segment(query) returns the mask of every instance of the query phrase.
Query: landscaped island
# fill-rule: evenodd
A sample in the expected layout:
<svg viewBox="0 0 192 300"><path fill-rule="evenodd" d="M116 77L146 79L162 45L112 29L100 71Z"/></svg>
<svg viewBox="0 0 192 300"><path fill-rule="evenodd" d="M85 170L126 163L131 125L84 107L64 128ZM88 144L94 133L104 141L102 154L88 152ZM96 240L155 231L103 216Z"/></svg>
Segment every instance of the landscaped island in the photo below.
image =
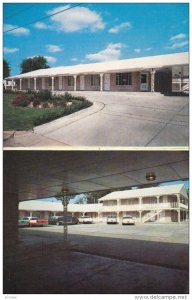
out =
<svg viewBox="0 0 192 300"><path fill-rule="evenodd" d="M4 130L16 130L20 131L25 130L29 130L38 125L40 125L70 114L90 106L93 104L84 97L77 96L73 96L67 92L63 95L52 95L50 91L46 90L36 92L29 90L26 92L12 92L4 93L4 99L3 112L4 118L3 122L4 126Z"/></svg>

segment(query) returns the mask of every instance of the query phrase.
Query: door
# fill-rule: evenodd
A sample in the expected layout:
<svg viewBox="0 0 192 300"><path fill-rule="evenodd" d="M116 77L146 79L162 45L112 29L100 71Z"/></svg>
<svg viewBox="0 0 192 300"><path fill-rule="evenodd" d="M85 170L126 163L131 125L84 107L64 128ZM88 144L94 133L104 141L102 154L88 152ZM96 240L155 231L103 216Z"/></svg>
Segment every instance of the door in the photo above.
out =
<svg viewBox="0 0 192 300"><path fill-rule="evenodd" d="M109 91L110 89L110 74L105 74L104 77L104 89L105 91Z"/></svg>
<svg viewBox="0 0 192 300"><path fill-rule="evenodd" d="M85 90L85 77L84 76L80 76L80 90Z"/></svg>
<svg viewBox="0 0 192 300"><path fill-rule="evenodd" d="M149 89L148 74L149 73L141 73L140 76L140 91L148 91Z"/></svg>

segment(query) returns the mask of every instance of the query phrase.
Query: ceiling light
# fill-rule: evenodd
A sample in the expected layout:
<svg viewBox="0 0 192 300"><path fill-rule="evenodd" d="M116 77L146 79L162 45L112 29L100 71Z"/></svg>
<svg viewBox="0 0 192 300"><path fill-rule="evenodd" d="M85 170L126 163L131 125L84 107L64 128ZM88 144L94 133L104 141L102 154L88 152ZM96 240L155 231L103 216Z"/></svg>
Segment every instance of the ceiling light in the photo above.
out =
<svg viewBox="0 0 192 300"><path fill-rule="evenodd" d="M149 181L153 181L157 178L156 177L155 173L151 172L150 172L146 174L146 180Z"/></svg>

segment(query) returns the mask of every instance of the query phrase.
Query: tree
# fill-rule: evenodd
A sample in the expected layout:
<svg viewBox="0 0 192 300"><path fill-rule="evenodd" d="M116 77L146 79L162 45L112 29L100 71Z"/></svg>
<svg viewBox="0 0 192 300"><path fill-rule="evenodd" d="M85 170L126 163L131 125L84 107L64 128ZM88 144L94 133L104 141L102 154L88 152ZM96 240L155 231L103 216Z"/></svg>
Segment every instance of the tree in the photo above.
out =
<svg viewBox="0 0 192 300"><path fill-rule="evenodd" d="M110 190L102 190L104 191L99 191L91 192L87 194L87 203L98 203L98 199L110 193L112 191Z"/></svg>
<svg viewBox="0 0 192 300"><path fill-rule="evenodd" d="M24 59L21 64L20 66L21 70L21 73L25 73L36 70L41 69L45 69L50 67L47 63L47 59L45 57L41 56L34 56L36 57Z"/></svg>
<svg viewBox="0 0 192 300"><path fill-rule="evenodd" d="M9 63L5 60L3 60L3 79L10 76L10 68Z"/></svg>

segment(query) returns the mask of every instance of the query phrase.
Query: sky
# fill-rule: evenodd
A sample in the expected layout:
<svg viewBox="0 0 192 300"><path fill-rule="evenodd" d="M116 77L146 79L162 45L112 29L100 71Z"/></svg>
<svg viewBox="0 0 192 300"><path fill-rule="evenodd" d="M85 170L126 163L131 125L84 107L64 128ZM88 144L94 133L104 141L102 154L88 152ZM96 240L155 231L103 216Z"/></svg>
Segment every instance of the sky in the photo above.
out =
<svg viewBox="0 0 192 300"><path fill-rule="evenodd" d="M64 3L4 3L3 6L3 55L9 64L11 69L11 75L21 74L20 65L23 59L40 55L46 57L50 67L117 60L131 58L165 54L183 52L188 51L189 45L189 10L188 3L96 3ZM11 31L8 30L18 27L18 29ZM66 10L61 13L57 13L62 10Z"/></svg>

